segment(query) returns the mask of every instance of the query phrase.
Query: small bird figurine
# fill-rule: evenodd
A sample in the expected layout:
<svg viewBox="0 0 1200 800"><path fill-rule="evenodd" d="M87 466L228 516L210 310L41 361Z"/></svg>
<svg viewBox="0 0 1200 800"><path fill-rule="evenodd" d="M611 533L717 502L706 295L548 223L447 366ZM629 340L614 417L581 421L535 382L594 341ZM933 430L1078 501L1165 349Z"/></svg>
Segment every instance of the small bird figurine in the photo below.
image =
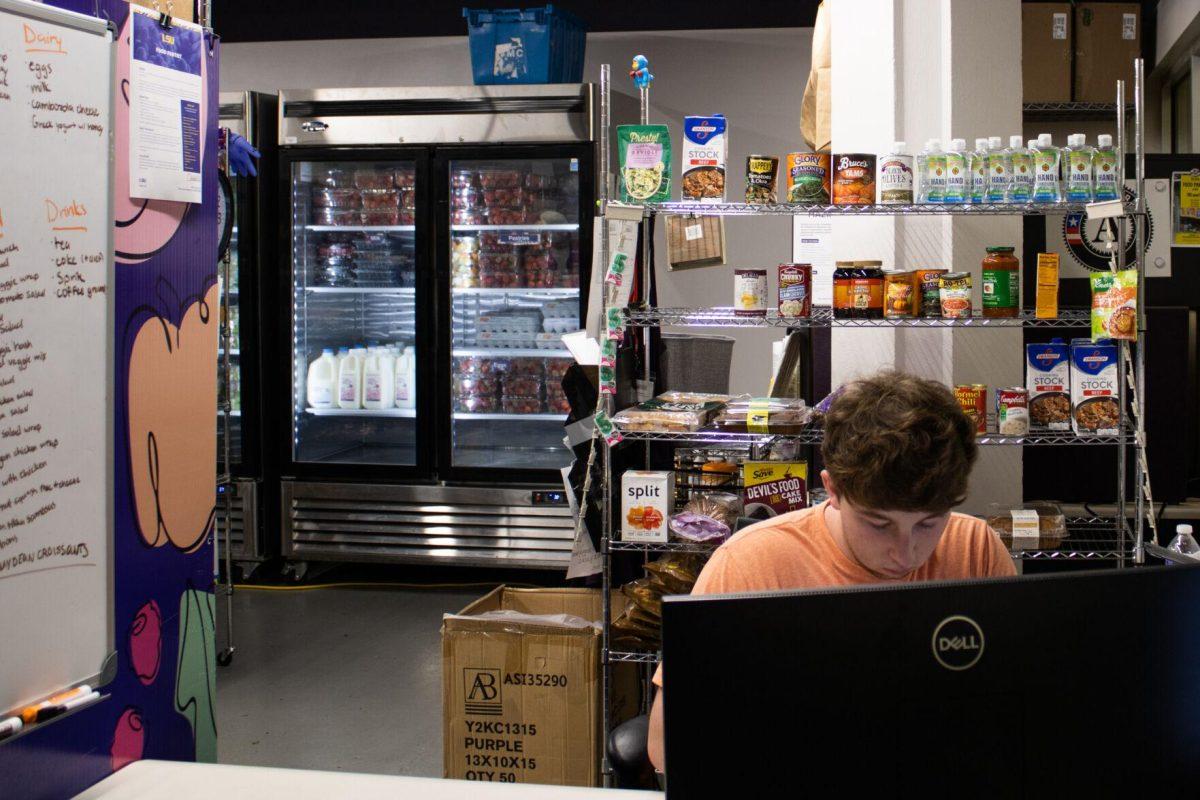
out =
<svg viewBox="0 0 1200 800"><path fill-rule="evenodd" d="M647 58L643 55L638 55L633 58L629 74L639 89L644 89L649 87L650 83L654 80L654 76L649 70Z"/></svg>

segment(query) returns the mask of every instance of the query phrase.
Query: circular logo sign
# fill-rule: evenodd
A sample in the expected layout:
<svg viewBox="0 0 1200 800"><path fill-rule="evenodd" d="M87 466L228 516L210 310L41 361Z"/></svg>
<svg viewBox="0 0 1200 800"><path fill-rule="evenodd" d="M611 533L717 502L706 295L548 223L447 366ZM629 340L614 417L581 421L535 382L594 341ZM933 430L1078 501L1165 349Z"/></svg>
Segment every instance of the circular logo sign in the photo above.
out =
<svg viewBox="0 0 1200 800"><path fill-rule="evenodd" d="M1108 271L1110 267L1110 255L1117 243L1118 227L1115 219L1090 220L1080 213L1064 215L1063 226L1063 239L1068 251L1075 260L1089 271ZM1126 263L1131 265L1136 259L1136 232L1138 227L1144 225L1146 232L1146 244L1148 248L1153 235L1152 220L1148 212L1145 217L1134 218L1132 224L1126 226L1126 238L1124 243ZM1136 198L1135 192L1127 188L1124 194L1124 201L1131 204Z"/></svg>
<svg viewBox="0 0 1200 800"><path fill-rule="evenodd" d="M956 671L963 671L976 665L982 656L984 649L984 635L979 625L967 616L955 615L944 619L935 629L932 639L933 655L939 664L949 670Z"/></svg>

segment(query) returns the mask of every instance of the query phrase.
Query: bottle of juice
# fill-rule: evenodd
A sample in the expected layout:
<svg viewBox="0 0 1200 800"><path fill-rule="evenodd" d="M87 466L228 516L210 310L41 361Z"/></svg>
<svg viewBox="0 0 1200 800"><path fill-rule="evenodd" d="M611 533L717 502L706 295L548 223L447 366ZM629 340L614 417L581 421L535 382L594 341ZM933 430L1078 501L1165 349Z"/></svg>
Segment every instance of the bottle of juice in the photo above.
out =
<svg viewBox="0 0 1200 800"><path fill-rule="evenodd" d="M334 406L335 391L338 380L338 363L331 348L324 348L321 356L309 365L307 380L307 401L310 408L330 408Z"/></svg>
<svg viewBox="0 0 1200 800"><path fill-rule="evenodd" d="M986 203L1004 203L1007 196L1012 172L1011 153L1003 147L1002 139L998 136L992 136L988 140L987 173L985 199Z"/></svg>
<svg viewBox="0 0 1200 800"><path fill-rule="evenodd" d="M971 203L984 203L986 195L988 144L988 139L978 137L975 141L975 149L968 154L968 160L970 187L968 194Z"/></svg>
<svg viewBox="0 0 1200 800"><path fill-rule="evenodd" d="M969 167L965 139L952 139L949 148L945 153L946 175L945 193L943 199L943 203L965 203L968 199L968 185Z"/></svg>
<svg viewBox="0 0 1200 800"><path fill-rule="evenodd" d="M1038 136L1036 147L1033 152L1034 166L1035 170L1033 199L1035 203L1058 203L1062 201L1062 193L1060 176L1061 164L1061 151L1052 144L1051 134L1043 133Z"/></svg>
<svg viewBox="0 0 1200 800"><path fill-rule="evenodd" d="M946 171L947 159L941 148L940 140L930 139L923 176L927 189L924 202L933 204L945 202L947 179Z"/></svg>
<svg viewBox="0 0 1200 800"><path fill-rule="evenodd" d="M1093 168L1094 150L1087 146L1085 134L1076 133L1068 136L1068 146L1063 151L1065 193L1066 201L1074 203L1087 203L1093 200Z"/></svg>
<svg viewBox="0 0 1200 800"><path fill-rule="evenodd" d="M1020 135L1010 136L1010 145L1007 151L1011 167L1011 176L1005 199L1008 203L1027 203L1031 201L1033 192L1033 162L1030 150L1022 146L1022 140Z"/></svg>
<svg viewBox="0 0 1200 800"><path fill-rule="evenodd" d="M1111 135L1102 134L1097 137L1098 146L1094 152L1093 163L1093 179L1094 199L1098 201L1114 200L1119 198L1118 180L1117 155Z"/></svg>

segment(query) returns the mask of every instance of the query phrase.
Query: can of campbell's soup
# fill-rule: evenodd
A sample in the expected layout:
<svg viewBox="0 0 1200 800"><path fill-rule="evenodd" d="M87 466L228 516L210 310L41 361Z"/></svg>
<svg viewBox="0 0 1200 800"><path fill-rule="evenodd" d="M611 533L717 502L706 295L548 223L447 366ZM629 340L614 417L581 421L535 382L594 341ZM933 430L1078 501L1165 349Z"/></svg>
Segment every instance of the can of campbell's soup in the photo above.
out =
<svg viewBox="0 0 1200 800"><path fill-rule="evenodd" d="M782 264L778 266L778 290L779 294L778 313L780 317L805 318L811 316L811 297L812 269L811 264L802 263Z"/></svg>
<svg viewBox="0 0 1200 800"><path fill-rule="evenodd" d="M963 384L954 386L954 393L959 402L962 409L974 426L977 435L985 435L987 431L987 386L983 384Z"/></svg>
<svg viewBox="0 0 1200 800"><path fill-rule="evenodd" d="M996 390L995 397L997 424L998 433L1005 435L1025 435L1029 433L1030 425L1029 402L1029 394L1027 389L1023 387L1010 387Z"/></svg>

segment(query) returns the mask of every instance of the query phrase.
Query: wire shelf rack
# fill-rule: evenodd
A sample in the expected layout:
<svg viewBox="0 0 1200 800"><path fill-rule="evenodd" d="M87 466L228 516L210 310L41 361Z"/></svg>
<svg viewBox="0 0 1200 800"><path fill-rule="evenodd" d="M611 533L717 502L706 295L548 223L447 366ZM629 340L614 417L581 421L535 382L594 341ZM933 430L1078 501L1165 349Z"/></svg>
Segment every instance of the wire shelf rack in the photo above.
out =
<svg viewBox="0 0 1200 800"><path fill-rule="evenodd" d="M976 216L1012 216L1086 213L1086 205L1074 203L1004 204L935 204L879 205L824 205L789 203L763 204L731 203L672 202L648 203L643 207L648 215L662 214L716 216L910 216L917 215L942 216L953 215Z"/></svg>
<svg viewBox="0 0 1200 800"><path fill-rule="evenodd" d="M661 654L657 652L608 650L607 655L607 659L608 663L641 663L654 664L661 660Z"/></svg>
<svg viewBox="0 0 1200 800"><path fill-rule="evenodd" d="M1032 121L1111 120L1117 113L1117 103L1085 102L1034 102L1022 104L1023 116L1025 120ZM1132 114L1134 109L1133 104L1126 104L1126 114Z"/></svg>
<svg viewBox="0 0 1200 800"><path fill-rule="evenodd" d="M683 443L764 445L779 441L790 441L803 445L819 445L823 440L823 429L815 428L796 434L739 433L709 430L678 432L622 431L624 441L678 442ZM1128 433L1121 435L1079 436L1071 432L1042 432L1023 435L1005 435L990 433L977 437L977 444L988 446L1000 445L1013 446L1096 446L1131 445L1136 442L1130 428L1127 424Z"/></svg>
<svg viewBox="0 0 1200 800"><path fill-rule="evenodd" d="M1132 536L1127 524L1122 519L1094 518L1066 518L1068 536L1059 547L1050 549L1036 549L1012 551L1012 556L1017 559L1035 561L1112 561L1133 557ZM1125 535L1122 540L1122 528Z"/></svg>
<svg viewBox="0 0 1200 800"><path fill-rule="evenodd" d="M855 327L977 328L1063 328L1082 327L1090 324L1090 309L1062 309L1056 318L1037 318L1032 310L1022 310L1017 317L984 317L978 309L975 316L963 319L929 318L850 319L833 317L832 308L821 306L813 308L811 316L804 318L780 316L776 310L768 311L765 316L739 316L732 307L691 308L674 307L630 309L625 312L627 324L634 327L678 326L697 327L762 327L793 328Z"/></svg>
<svg viewBox="0 0 1200 800"><path fill-rule="evenodd" d="M656 543L612 541L609 544L609 550L613 552L673 553L689 553L708 554L714 551L720 543L711 543L713 544L674 541L663 543Z"/></svg>

